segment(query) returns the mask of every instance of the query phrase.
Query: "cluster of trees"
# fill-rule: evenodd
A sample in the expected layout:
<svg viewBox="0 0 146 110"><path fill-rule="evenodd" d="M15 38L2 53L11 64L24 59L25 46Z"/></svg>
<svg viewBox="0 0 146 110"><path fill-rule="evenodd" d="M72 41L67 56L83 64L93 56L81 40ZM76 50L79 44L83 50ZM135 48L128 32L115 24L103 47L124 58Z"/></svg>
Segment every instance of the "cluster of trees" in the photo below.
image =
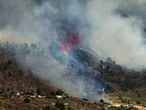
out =
<svg viewBox="0 0 146 110"><path fill-rule="evenodd" d="M0 43L0 56L10 54L8 55L13 55L13 56L18 54L25 55L31 54L34 55L39 55L37 56L42 55L47 55L47 51L45 50L49 49L49 46L45 46L45 48L41 48L43 47L43 44L39 43L35 44L30 44L26 43L20 44L5 42L4 43Z"/></svg>
<svg viewBox="0 0 146 110"><path fill-rule="evenodd" d="M122 91L135 90L136 90L141 87L144 86L146 81L144 77L145 74L139 73L134 71L134 70L129 73L120 66L115 64L116 63L109 63L101 61L100 64L101 62L101 66L99 70L102 74L103 78L109 81L110 82L118 84Z"/></svg>
<svg viewBox="0 0 146 110"><path fill-rule="evenodd" d="M124 97L121 93L119 96L119 100L120 99L122 103L129 104L131 103L129 98L128 97Z"/></svg>
<svg viewBox="0 0 146 110"><path fill-rule="evenodd" d="M111 107L107 109L109 110L134 110L132 109L134 108L125 106L122 106L118 107Z"/></svg>
<svg viewBox="0 0 146 110"><path fill-rule="evenodd" d="M64 102L59 102L58 100L55 104L55 106L53 107L49 105L45 105L47 106L43 107L43 110L75 110L73 109L69 106L67 107L65 107Z"/></svg>

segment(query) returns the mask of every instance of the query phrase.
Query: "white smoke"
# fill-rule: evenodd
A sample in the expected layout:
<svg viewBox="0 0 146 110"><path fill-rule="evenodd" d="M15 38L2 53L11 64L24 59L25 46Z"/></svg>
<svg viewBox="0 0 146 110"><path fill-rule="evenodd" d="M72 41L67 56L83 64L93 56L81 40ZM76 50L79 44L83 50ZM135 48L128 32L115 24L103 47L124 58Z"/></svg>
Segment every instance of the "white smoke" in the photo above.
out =
<svg viewBox="0 0 146 110"><path fill-rule="evenodd" d="M36 56L30 55L23 57L19 57L17 58L19 62L27 67L31 68L33 73L42 78L49 79L54 86L64 90L69 94L78 97L83 98L87 98L93 100L98 100L102 97L103 99L103 87L102 83L98 79L94 79L92 74L85 73L85 75L81 75L77 73L68 70L69 66L69 59L64 59L66 63L61 63L53 57L60 54L57 50L51 52L49 49L50 46L54 48L59 43L58 41L63 39L67 36L66 33L67 29L74 31L79 31L79 36L83 36L85 34L81 31L85 29L83 27L86 23L85 18L80 15L84 15L84 7L80 4L85 5L85 3L79 2L75 0L67 1L69 0L61 0L63 1L54 0L44 1L40 4L32 1L14 0L10 5L8 0L4 1L6 2L0 1L4 8L2 7L1 15L2 17L0 27L1 25L1 33L0 37L1 41L19 42L20 43L26 42L31 43L39 43L37 42L44 43L40 46L45 52L46 56ZM5 10L5 7L11 8L12 6L12 10ZM77 22L79 24L73 24Z"/></svg>
<svg viewBox="0 0 146 110"><path fill-rule="evenodd" d="M102 85L89 78L85 77L80 77L76 75L69 74L69 72L67 68L68 64L67 63L63 65L55 60L49 50L50 49L43 45L54 46L54 43L61 39L63 39L66 35L65 31L69 28L69 30L76 31L77 29L79 36L82 36L84 46L89 48L98 54L103 60L110 56L118 64L131 68L140 69L145 68L146 64L145 58L146 56L145 40L144 36L143 29L145 22L145 16L142 16L146 9L144 7L146 3L144 0L92 0L88 1L84 0L44 0L40 3L37 3L32 0L12 0L10 3L10 0L0 0L0 39L1 41L22 42L35 43L39 42L43 43L42 47L48 55L50 57L33 57L30 55L23 59L19 58L20 62L32 68L34 73L44 78L48 79L56 86L62 89L65 89L69 94L80 97L86 97L90 99L99 99L100 95L98 92L102 91ZM65 24L74 25L72 26L77 28L75 30L71 27ZM61 30L62 28L66 28L65 30ZM64 27L60 27L64 24Z"/></svg>
<svg viewBox="0 0 146 110"><path fill-rule="evenodd" d="M112 0L108 1L104 0L91 0L87 7L88 7L87 13L91 28L90 31L91 35L89 39L91 48L98 53L104 58L111 57L114 61L115 59L116 63L127 67L130 68L141 69L146 67L146 50L144 42L143 30L142 29L143 25L143 21L135 13L135 16L128 13L127 12L127 10L134 12L144 9L141 5L143 6L144 5L140 3L142 2L146 3L142 0L141 1L134 0L136 1L130 0ZM128 17L122 17L120 12L115 12L118 10L124 10L123 13L126 13ZM133 6L137 4L139 7L137 8ZM143 14L144 13L138 12L139 14ZM134 7L130 9L129 8L129 7Z"/></svg>

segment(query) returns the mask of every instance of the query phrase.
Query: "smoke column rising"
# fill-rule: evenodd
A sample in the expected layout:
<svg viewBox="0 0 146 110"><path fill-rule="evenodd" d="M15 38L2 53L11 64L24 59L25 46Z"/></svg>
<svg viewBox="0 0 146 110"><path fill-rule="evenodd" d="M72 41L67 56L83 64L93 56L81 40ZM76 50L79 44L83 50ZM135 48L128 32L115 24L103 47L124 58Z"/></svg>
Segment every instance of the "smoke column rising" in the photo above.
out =
<svg viewBox="0 0 146 110"><path fill-rule="evenodd" d="M57 46L68 39L68 34L70 31L76 35L77 39L81 39L80 43L75 44L89 49L97 53L103 59L107 59L105 58L110 57L117 62L116 63L129 68L134 68L139 70L145 68L146 64L145 58L146 56L145 41L143 29L145 25L145 15L143 15L146 9L144 7L146 3L144 0L90 0L91 1L83 0L35 0L37 1L29 0L4 0L0 0L0 41L8 41L20 43L24 42L33 43L41 42L44 45L41 47L45 50L48 55L47 61L44 57L35 58L31 56L27 56L24 64L32 68L34 73L42 77L50 80L52 84L68 92L69 94L83 98L83 97L95 100L100 99L103 87L100 81L94 80L93 76L88 74L86 75L79 76L78 74L68 72L68 65L69 61L68 57L70 54L63 55L56 50ZM75 45L69 44L73 41L68 40L70 41L64 45L70 48ZM60 60L60 56L64 60L63 64L57 61L56 58ZM50 49L46 47L50 47L54 50L48 50ZM66 47L62 50L66 52ZM22 63L21 59L19 58L20 62ZM89 78L86 77L89 75Z"/></svg>

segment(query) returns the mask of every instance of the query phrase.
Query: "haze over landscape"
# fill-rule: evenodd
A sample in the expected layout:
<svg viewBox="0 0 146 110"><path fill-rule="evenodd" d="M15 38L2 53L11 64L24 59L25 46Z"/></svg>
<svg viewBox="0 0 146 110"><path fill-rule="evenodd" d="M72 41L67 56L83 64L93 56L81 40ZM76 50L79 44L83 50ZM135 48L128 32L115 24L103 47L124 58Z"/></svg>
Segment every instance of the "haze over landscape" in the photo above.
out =
<svg viewBox="0 0 146 110"><path fill-rule="evenodd" d="M45 81L49 81L49 85L64 92L70 97L76 97L80 99L88 100L89 102L94 101L96 102L104 100L106 102L111 103L115 101L114 97L120 97L120 100L124 99L129 100L128 104L135 103L139 101L145 106L146 101L144 93L146 89L146 71L146 35L145 37L146 30L146 1L144 0L10 0L0 0L0 51L1 55L0 59L1 65L1 73L11 73L15 73L17 65L23 68L24 73L30 73L43 82ZM138 96L132 96L129 92L134 90L134 94L138 94ZM9 59L12 63L12 67L7 65L7 58L9 63ZM7 66L8 70L4 70ZM3 84L0 85L4 88Z"/></svg>

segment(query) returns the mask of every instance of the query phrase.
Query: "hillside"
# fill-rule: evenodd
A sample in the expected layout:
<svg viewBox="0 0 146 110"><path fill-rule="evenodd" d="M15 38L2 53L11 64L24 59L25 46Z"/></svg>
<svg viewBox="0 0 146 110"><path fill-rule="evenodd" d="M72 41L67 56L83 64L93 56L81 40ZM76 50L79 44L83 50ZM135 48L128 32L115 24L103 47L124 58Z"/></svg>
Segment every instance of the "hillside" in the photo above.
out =
<svg viewBox="0 0 146 110"><path fill-rule="evenodd" d="M101 102L90 102L86 99L80 99L75 97L71 97L69 96L61 90L58 89L52 86L52 85L48 80L44 80L40 78L39 78L32 73L31 68L28 68L21 65L17 62L16 57L16 53L13 51L8 50L12 46L9 46L9 48L5 49L1 46L0 63L0 109L5 110L14 110L18 109L18 110L22 109L47 110L52 109L56 110L58 109L77 110L81 109L86 110L106 110L107 108L110 110L109 106L113 106L107 103L106 103L102 100L99 101ZM146 105L146 96L145 92L146 88L145 83L146 85L146 79L145 81L146 76L144 70L142 73L136 72L132 70L127 70L118 65L113 61L108 59L107 61L100 61L100 63L96 64L91 60L89 65L96 69L100 71L101 75L99 76L108 84L106 92L109 96L110 101L112 101L114 106L116 103L123 105L128 104L129 107L139 104L140 105ZM19 54L22 58L25 54L24 53L23 54ZM118 110L120 108L114 108Z"/></svg>
<svg viewBox="0 0 146 110"><path fill-rule="evenodd" d="M146 72L144 70L140 72L134 70L124 69L121 66L114 63L113 64L106 62L101 62L101 64L99 68L98 68L100 71L102 75L102 78L106 80L111 85L112 89L109 93L109 94L114 102L123 102L129 104L135 104L139 102L140 103L146 106L146 93L145 95L146 87Z"/></svg>
<svg viewBox="0 0 146 110"><path fill-rule="evenodd" d="M44 79L39 79L38 77L33 75L30 68L23 67L23 66L18 63L16 59L14 54L11 53L13 52L8 52L9 48L4 50L1 48L0 63L0 109L3 110L51 110L49 109L58 110L62 110L66 108L66 110L79 110L80 108L85 110L93 110L95 109L107 107L107 103L89 103L87 99L81 100L77 98L71 97L70 97L65 93L62 91L52 86L52 84L48 81L42 80Z"/></svg>

